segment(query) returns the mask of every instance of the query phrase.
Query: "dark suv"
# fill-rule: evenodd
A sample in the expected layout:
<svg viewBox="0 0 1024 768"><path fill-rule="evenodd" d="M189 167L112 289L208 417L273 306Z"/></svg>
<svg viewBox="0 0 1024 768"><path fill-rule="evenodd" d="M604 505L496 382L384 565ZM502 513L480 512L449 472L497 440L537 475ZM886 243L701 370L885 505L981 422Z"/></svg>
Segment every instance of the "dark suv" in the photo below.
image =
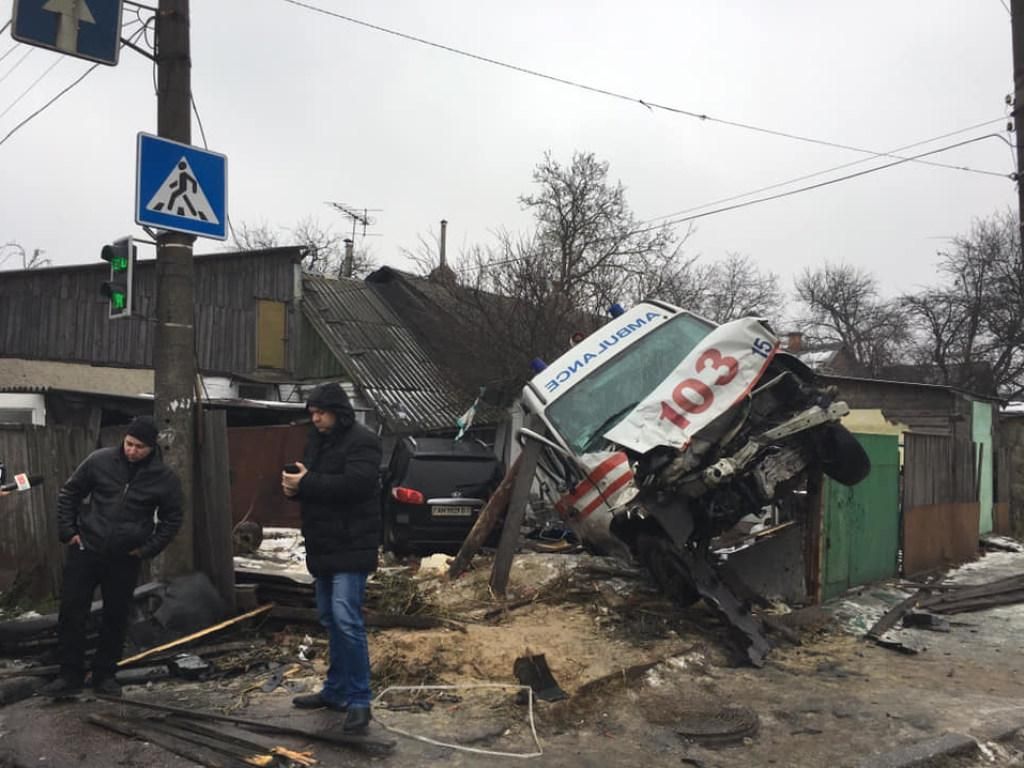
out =
<svg viewBox="0 0 1024 768"><path fill-rule="evenodd" d="M450 438L406 437L397 442L383 479L383 523L382 534L384 550L398 554L443 552L451 554L456 552L472 527L485 503L503 478L503 465L491 449L475 441L454 441Z"/></svg>

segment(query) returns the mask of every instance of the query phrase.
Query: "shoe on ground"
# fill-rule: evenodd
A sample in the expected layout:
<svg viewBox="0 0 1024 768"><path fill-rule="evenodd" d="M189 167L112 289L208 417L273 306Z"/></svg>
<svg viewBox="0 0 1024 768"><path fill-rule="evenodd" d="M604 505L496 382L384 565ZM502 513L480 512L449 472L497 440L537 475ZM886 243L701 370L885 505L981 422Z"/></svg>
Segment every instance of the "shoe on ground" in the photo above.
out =
<svg viewBox="0 0 1024 768"><path fill-rule="evenodd" d="M59 677L38 689L37 694L44 697L57 698L67 698L77 696L82 692L82 686L80 682L62 677Z"/></svg>
<svg viewBox="0 0 1024 768"><path fill-rule="evenodd" d="M368 707L349 707L342 729L342 733L353 735L361 735L367 732L369 724L372 719L371 709Z"/></svg>
<svg viewBox="0 0 1024 768"><path fill-rule="evenodd" d="M329 701L324 698L321 693L306 694L297 696L292 699L293 706L302 709L314 709L327 708L339 711L346 711L347 707L343 704L337 704Z"/></svg>
<svg viewBox="0 0 1024 768"><path fill-rule="evenodd" d="M115 697L122 697L122 686L112 677L106 677L93 682L92 688L95 693Z"/></svg>

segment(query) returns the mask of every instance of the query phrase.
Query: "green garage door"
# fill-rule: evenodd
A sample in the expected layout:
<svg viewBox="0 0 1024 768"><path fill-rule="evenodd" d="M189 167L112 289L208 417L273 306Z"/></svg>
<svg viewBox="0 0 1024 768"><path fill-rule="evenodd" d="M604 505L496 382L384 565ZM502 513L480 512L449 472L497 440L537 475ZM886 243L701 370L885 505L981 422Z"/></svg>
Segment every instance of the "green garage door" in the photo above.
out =
<svg viewBox="0 0 1024 768"><path fill-rule="evenodd" d="M872 468L868 477L857 486L847 487L826 478L823 491L824 539L823 566L823 599L828 599L852 587L896 576L900 526L899 513L899 450L898 437L894 435L859 435L857 438L870 457Z"/></svg>

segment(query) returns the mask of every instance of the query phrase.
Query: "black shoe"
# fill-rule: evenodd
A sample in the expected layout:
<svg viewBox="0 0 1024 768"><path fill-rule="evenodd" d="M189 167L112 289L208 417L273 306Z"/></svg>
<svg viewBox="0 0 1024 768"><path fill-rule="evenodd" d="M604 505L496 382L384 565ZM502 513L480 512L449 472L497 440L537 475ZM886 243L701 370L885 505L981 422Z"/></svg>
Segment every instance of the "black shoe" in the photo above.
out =
<svg viewBox="0 0 1024 768"><path fill-rule="evenodd" d="M310 709L329 708L338 711L346 711L348 707L344 704L336 704L327 700L319 693L300 695L293 698L292 701L293 706L302 709Z"/></svg>
<svg viewBox="0 0 1024 768"><path fill-rule="evenodd" d="M38 689L37 694L41 696L48 697L56 699L74 697L78 695L82 692L82 686L80 682L63 677L59 677Z"/></svg>
<svg viewBox="0 0 1024 768"><path fill-rule="evenodd" d="M367 732L372 716L370 707L352 707L348 709L342 729L344 734L361 735Z"/></svg>
<svg viewBox="0 0 1024 768"><path fill-rule="evenodd" d="M122 697L122 686L112 677L106 677L93 681L92 688L95 693L115 697Z"/></svg>

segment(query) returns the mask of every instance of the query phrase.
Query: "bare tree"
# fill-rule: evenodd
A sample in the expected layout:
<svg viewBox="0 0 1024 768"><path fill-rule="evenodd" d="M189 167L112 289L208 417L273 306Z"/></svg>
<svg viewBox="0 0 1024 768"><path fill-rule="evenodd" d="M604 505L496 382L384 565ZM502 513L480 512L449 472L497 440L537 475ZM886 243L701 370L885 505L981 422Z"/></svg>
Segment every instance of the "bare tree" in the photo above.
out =
<svg viewBox="0 0 1024 768"><path fill-rule="evenodd" d="M769 270L761 270L751 257L735 253L728 253L725 259L702 269L703 274L697 275L701 291L690 307L716 322L721 323L747 316L774 317L780 313L783 302L777 275Z"/></svg>
<svg viewBox="0 0 1024 768"><path fill-rule="evenodd" d="M667 226L646 226L636 219L625 200L625 187L608 179L608 163L597 160L592 153L577 152L567 166L546 155L533 172L534 192L519 197L522 207L533 215L534 229L527 233L496 231L494 244L469 248L458 257L448 281L452 302L464 310L452 314L460 329L452 333L453 345L465 341L466 353L483 349L494 353L485 364L506 391L513 391L529 371L527 363L534 356L550 360L565 351L574 332L589 332L599 325L611 303L630 303L648 295L663 294L670 283L681 290L686 283L684 278L693 268L693 260L681 257L682 238ZM423 272L445 278L436 268L436 244L422 237L417 251L405 253Z"/></svg>
<svg viewBox="0 0 1024 768"><path fill-rule="evenodd" d="M1024 265L1017 219L1010 210L976 221L968 235L953 238L951 250L942 253L939 269L946 280L946 285L918 294L902 298L918 332L914 350L919 361L932 365L940 372L942 382L978 391L995 390L1009 397L1024 395Z"/></svg>
<svg viewBox="0 0 1024 768"><path fill-rule="evenodd" d="M309 215L300 220L291 228L273 228L265 222L254 224L243 223L233 231L234 247L243 250L251 250L271 248L292 244L304 248L302 267L308 272L335 277L341 276L344 268L344 236L325 226ZM353 248L352 276L361 278L376 268L375 260L369 250L363 247Z"/></svg>
<svg viewBox="0 0 1024 768"><path fill-rule="evenodd" d="M907 340L908 322L899 302L885 299L880 294L877 281L874 276L862 269L845 264L829 264L814 270L808 268L795 280L796 295L804 306L805 313L799 322L809 342L827 345L841 345L868 374L876 375L882 367L901 360L901 353Z"/></svg>
<svg viewBox="0 0 1024 768"><path fill-rule="evenodd" d="M20 261L22 270L38 269L52 265L52 260L43 256L45 251L37 248L32 250L31 254L22 246L18 243L14 241L10 241L0 246L0 266L3 266L10 258L15 257Z"/></svg>

